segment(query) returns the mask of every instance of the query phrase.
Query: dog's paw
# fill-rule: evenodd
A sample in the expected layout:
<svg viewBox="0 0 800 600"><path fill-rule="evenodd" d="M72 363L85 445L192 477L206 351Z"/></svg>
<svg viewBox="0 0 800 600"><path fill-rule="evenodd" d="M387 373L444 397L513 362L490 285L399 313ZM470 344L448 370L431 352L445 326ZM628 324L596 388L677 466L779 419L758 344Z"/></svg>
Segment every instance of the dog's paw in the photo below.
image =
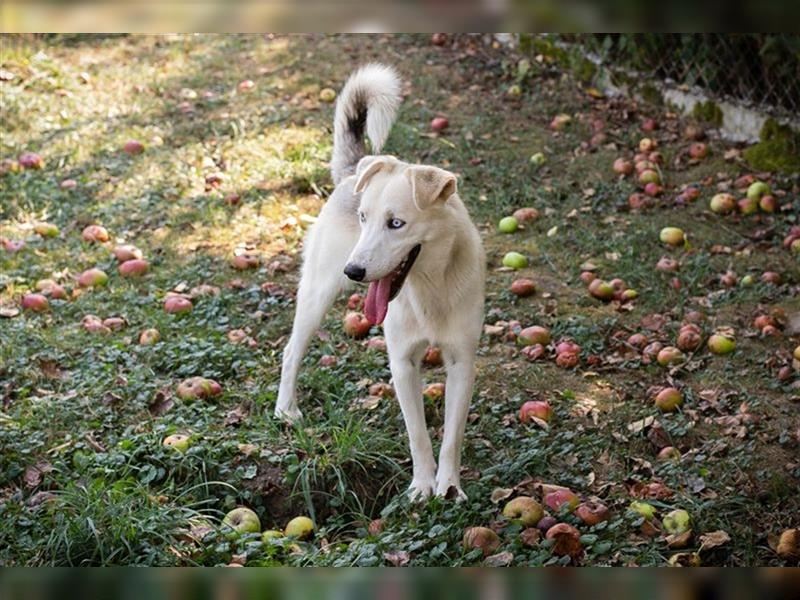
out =
<svg viewBox="0 0 800 600"><path fill-rule="evenodd" d="M435 485L435 481L434 477L429 479L413 479L408 489L407 494L410 501L415 502L422 502L428 499L433 493Z"/></svg>
<svg viewBox="0 0 800 600"><path fill-rule="evenodd" d="M457 502L462 502L468 500L467 496L458 484L447 484L443 485L437 485L436 495L448 500L453 500Z"/></svg>
<svg viewBox="0 0 800 600"><path fill-rule="evenodd" d="M302 413L297 407L285 409L281 407L276 406L274 413L275 418L286 422L290 424L294 424L302 419Z"/></svg>

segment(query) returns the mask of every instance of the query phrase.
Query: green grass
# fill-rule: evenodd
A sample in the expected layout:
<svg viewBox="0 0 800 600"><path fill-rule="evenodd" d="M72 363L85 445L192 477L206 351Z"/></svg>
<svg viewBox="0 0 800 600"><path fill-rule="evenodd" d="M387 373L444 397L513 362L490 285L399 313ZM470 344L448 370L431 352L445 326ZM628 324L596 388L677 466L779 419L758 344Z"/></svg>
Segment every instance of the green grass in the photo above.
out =
<svg viewBox="0 0 800 600"><path fill-rule="evenodd" d="M22 251L0 256L0 369L0 565L215 565L244 560L247 565L383 565L403 551L412 565L476 565L484 558L459 544L466 526L494 526L516 565L566 564L545 541L528 548L490 496L499 487L538 497L537 483L557 483L610 506L612 519L590 528L571 515L557 515L580 529L587 565L664 565L673 552L662 538L641 535L641 520L627 510L637 483L662 482L674 495L653 502L662 514L680 506L692 513L695 551L701 534L724 529L732 541L701 556L708 565L787 565L768 547L767 536L799 525L797 371L784 383L776 378L799 338L761 338L751 324L757 313L797 314L800 267L781 242L800 213L797 175L771 178L785 209L776 215L718 217L705 210L710 196L745 170L722 158L729 145L711 139L712 157L697 166L673 163L689 143L680 140L681 122L643 106L663 126L655 135L666 158L667 193L655 207L637 214L626 205L635 183L614 178L609 164L638 144L640 115L624 100L592 101L569 76L535 66L523 81L522 100L510 102L503 94L518 73L513 52L481 49L467 60L458 56L478 41L460 37L456 49L431 46L425 36L326 37L202 36L6 39L0 50L0 67L16 76L2 85L2 159L37 151L46 167L0 175L0 238L27 241ZM343 336L344 297L333 307L306 358L300 380L304 423L290 428L272 420L283 345L290 331L306 217L317 213L332 189L329 172L332 106L317 101L321 87L339 88L353 66L373 59L396 63L411 86L386 150L409 160L444 165L460 175L460 191L483 235L489 262L485 321L513 320L550 327L556 340L568 336L583 347L581 366L562 370L550 360L526 363L515 344L484 338L463 456L466 504L435 500L412 506L403 497L411 471L402 419L395 398L365 401L370 383L391 381L387 356ZM706 335L719 325L736 328L738 350L726 359L699 350L690 363L671 372L622 352L621 340L638 331L671 345L688 310L702 310ZM280 529L296 514L312 515L318 528L313 540L261 542L257 534L230 538L217 527L222 515L239 504L256 509L264 529ZM72 292L76 275L92 266L110 273L109 286L52 302L49 313L10 315L38 279L54 278ZM621 277L641 295L624 309L591 299L579 277L586 260L606 279ZM521 300L506 290L517 274L498 269L505 251L528 253L538 294ZM152 264L143 279L122 279L109 249L117 243L134 243ZM515 419L520 405L531 398L548 398L556 412L548 430L523 426ZM177 384L191 375L217 379L224 392L211 400L182 401L174 395ZM659 415L647 396L652 385L682 386L688 401L677 414ZM721 289L719 275L729 269L758 278L765 269L781 272L785 284ZM170 316L161 309L166 293L213 285L186 316ZM497 220L523 206L535 206L542 216L512 236L496 232ZM125 328L105 334L85 332L80 321L88 315L125 317ZM691 246L672 251L658 244L658 231L666 225L683 227ZM103 224L113 237L107 246L81 241L81 230L91 223ZM702 196L688 207L672 205L677 185L701 184ZM255 271L235 271L228 262L242 248L263 259ZM595 119L603 120L611 147L584 149ZM434 446L440 442L443 406L425 401ZM162 439L176 432L192 436L185 454L162 447ZM655 460L664 438L684 453L679 463ZM58 224L60 236L42 240L30 228L38 220ZM557 136L547 126L560 111L573 114L573 125ZM451 119L443 137L427 136L429 120L440 113ZM653 268L663 254L681 260L676 276ZM630 431L629 423L656 416L662 431ZM158 328L162 340L151 347L136 343L143 328ZM120 150L129 138L143 141L146 152L131 157ZM227 335L242 328L256 345L232 344ZM425 383L445 381L443 368L425 368ZM225 174L219 187L207 186L204 178L215 171ZM660 332L646 329L654 313L665 316ZM541 150L548 162L538 169L527 158ZM339 358L335 367L319 367L323 354ZM250 92L237 89L244 78L256 82ZM67 177L78 182L71 190L59 185ZM223 200L235 192L241 200L233 206ZM741 420L742 406L756 418Z"/></svg>

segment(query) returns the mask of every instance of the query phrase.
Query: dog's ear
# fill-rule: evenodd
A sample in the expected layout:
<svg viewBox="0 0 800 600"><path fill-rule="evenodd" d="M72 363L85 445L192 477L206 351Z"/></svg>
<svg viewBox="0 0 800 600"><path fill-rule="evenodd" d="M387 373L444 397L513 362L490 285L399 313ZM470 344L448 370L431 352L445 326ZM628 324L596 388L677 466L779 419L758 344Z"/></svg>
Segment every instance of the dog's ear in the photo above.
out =
<svg viewBox="0 0 800 600"><path fill-rule="evenodd" d="M413 200L418 209L423 210L440 201L444 202L457 192L457 180L454 174L439 168L430 166L411 166L405 172L411 183Z"/></svg>
<svg viewBox="0 0 800 600"><path fill-rule="evenodd" d="M369 155L363 157L359 162L356 169L356 182L354 188L354 193L361 193L374 175L383 169L392 167L396 159L390 156L379 156Z"/></svg>

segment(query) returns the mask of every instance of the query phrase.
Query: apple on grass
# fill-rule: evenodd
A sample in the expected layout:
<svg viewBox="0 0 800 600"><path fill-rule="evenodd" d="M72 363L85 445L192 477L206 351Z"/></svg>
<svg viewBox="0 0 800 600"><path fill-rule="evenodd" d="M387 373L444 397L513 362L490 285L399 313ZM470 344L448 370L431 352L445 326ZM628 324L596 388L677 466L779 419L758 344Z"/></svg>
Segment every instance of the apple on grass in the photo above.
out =
<svg viewBox="0 0 800 600"><path fill-rule="evenodd" d="M680 391L673 387L666 387L659 391L655 396L654 403L657 408L664 412L673 412L679 408L683 403L684 400L683 395Z"/></svg>
<svg viewBox="0 0 800 600"><path fill-rule="evenodd" d="M108 231L103 227L98 225L89 225L83 229L82 234L83 240L89 242L107 242L109 239Z"/></svg>
<svg viewBox="0 0 800 600"><path fill-rule="evenodd" d="M347 313L343 320L343 329L347 335L356 339L360 339L367 336L372 326L370 322L362 313L353 311Z"/></svg>
<svg viewBox="0 0 800 600"><path fill-rule="evenodd" d="M502 262L504 266L511 268L515 270L525 268L528 266L528 261L527 257L517 252L512 251L505 254Z"/></svg>
<svg viewBox="0 0 800 600"><path fill-rule="evenodd" d="M519 224L516 218L512 216L508 216L503 218L499 221L498 228L500 232L509 234L517 231Z"/></svg>
<svg viewBox="0 0 800 600"><path fill-rule="evenodd" d="M141 259L133 259L121 263L118 268L120 275L127 277L134 277L143 275L148 271L149 267L148 261Z"/></svg>
<svg viewBox="0 0 800 600"><path fill-rule="evenodd" d="M550 343L551 339L550 331L547 328L539 326L533 326L522 329L517 336L517 343L521 345L525 345L540 344L545 346Z"/></svg>
<svg viewBox="0 0 800 600"><path fill-rule="evenodd" d="M748 199L758 202L762 196L767 195L771 193L770 186L763 182L759 181L755 181L749 185L746 194Z"/></svg>
<svg viewBox="0 0 800 600"><path fill-rule="evenodd" d="M685 533L691 529L691 519L689 513L685 510L681 509L673 510L663 517L662 523L666 532L672 535L677 535Z"/></svg>
<svg viewBox="0 0 800 600"><path fill-rule="evenodd" d="M610 517L610 511L604 504L593 502L585 502L578 506L575 513L586 525L593 526L608 520Z"/></svg>
<svg viewBox="0 0 800 600"><path fill-rule="evenodd" d="M59 235L59 228L55 224L43 222L39 222L34 225L34 231L39 235L44 238L53 238Z"/></svg>
<svg viewBox="0 0 800 600"><path fill-rule="evenodd" d="M193 308L192 302L186 297L178 295L171 295L166 298L163 306L166 313L173 314L182 314L190 312Z"/></svg>
<svg viewBox="0 0 800 600"><path fill-rule="evenodd" d="M163 439L162 445L166 448L172 449L182 453L189 449L190 443L190 436L183 434L172 434Z"/></svg>
<svg viewBox="0 0 800 600"><path fill-rule="evenodd" d="M222 392L222 388L216 381L202 377L192 377L185 380L179 384L176 392L179 398L184 400L205 399L218 395Z"/></svg>
<svg viewBox="0 0 800 600"><path fill-rule="evenodd" d="M92 268L85 271L78 276L77 282L80 287L98 287L105 286L108 281L108 275L102 270L98 268Z"/></svg>
<svg viewBox="0 0 800 600"><path fill-rule="evenodd" d="M543 421L547 422L551 419L553 412L549 402L545 401L531 400L533 401L527 401L520 406L519 418L522 423L527 423L535 419L539 419Z"/></svg>
<svg viewBox="0 0 800 600"><path fill-rule="evenodd" d="M139 339L139 345L152 345L156 343L160 340L160 334L158 330L153 328L143 330L140 334Z"/></svg>
<svg viewBox="0 0 800 600"><path fill-rule="evenodd" d="M536 290L535 282L531 279L527 278L520 278L513 281L509 289L514 294L519 297L527 297L533 295Z"/></svg>
<svg viewBox="0 0 800 600"><path fill-rule="evenodd" d="M312 520L305 516L299 516L290 520L285 527L284 534L288 537L292 537L299 540L304 540L310 538L314 531L314 525Z"/></svg>
<svg viewBox="0 0 800 600"><path fill-rule="evenodd" d="M112 251L118 261L122 263L132 260L139 260L143 258L143 253L133 245L126 244L115 247L113 251Z"/></svg>
<svg viewBox="0 0 800 600"><path fill-rule="evenodd" d="M640 501L633 501L629 506L630 510L638 514L642 517L647 520L652 520L656 515L656 510L654 506L646 502Z"/></svg>
<svg viewBox="0 0 800 600"><path fill-rule="evenodd" d="M579 497L569 489L564 488L562 489L557 489L545 495L544 500L545 505L553 512L558 512L565 510L571 512L579 505L580 501Z"/></svg>
<svg viewBox="0 0 800 600"><path fill-rule="evenodd" d="M240 535L250 533L260 533L261 529L261 524L258 515L251 509L244 507L237 507L226 514L222 522L223 527L227 530L229 534Z"/></svg>
<svg viewBox="0 0 800 600"><path fill-rule="evenodd" d="M541 504L531 497L525 496L520 496L513 499L506 504L502 512L503 516L510 520L517 522L526 527L534 526L540 521L544 514Z"/></svg>
<svg viewBox="0 0 800 600"><path fill-rule="evenodd" d="M501 541L498 535L491 529L484 527L470 527L465 530L462 541L462 544L466 550L480 549L484 557L488 557L492 554L500 547Z"/></svg>
<svg viewBox="0 0 800 600"><path fill-rule="evenodd" d="M552 553L558 556L569 556L574 559L579 557L583 553L583 548L580 539L580 532L574 527L565 523L558 523L549 528L545 536L547 540L552 540L553 544L551 548Z"/></svg>
<svg viewBox="0 0 800 600"><path fill-rule="evenodd" d="M24 295L22 298L21 305L23 309L35 312L46 312L50 307L47 297L42 294L36 293L30 293Z"/></svg>
<svg viewBox="0 0 800 600"><path fill-rule="evenodd" d="M682 229L675 227L664 227L660 232L659 238L662 243L672 246L682 246L685 242L685 234Z"/></svg>

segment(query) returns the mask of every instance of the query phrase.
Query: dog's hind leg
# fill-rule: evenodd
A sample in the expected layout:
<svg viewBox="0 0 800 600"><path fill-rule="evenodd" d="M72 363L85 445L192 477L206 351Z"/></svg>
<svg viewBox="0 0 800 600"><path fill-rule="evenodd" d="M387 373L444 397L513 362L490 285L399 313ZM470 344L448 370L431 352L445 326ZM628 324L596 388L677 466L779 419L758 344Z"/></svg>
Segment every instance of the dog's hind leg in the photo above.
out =
<svg viewBox="0 0 800 600"><path fill-rule="evenodd" d="M347 284L348 280L343 273L344 265L355 241L345 229L334 222L319 228L309 238L309 246L297 295L296 310L292 332L284 351L278 398L275 409L275 416L288 421L296 421L302 416L298 406L296 391L297 378L299 369L312 337L319 327L326 313L337 296Z"/></svg>

